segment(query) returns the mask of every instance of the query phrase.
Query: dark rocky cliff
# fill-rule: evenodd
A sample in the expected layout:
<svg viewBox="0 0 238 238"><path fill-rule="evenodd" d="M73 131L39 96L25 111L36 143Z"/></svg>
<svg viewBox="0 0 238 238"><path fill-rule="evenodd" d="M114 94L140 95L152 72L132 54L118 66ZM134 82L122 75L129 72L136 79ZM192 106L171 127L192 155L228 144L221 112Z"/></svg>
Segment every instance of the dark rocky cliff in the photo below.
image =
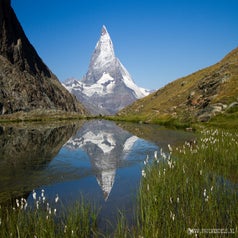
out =
<svg viewBox="0 0 238 238"><path fill-rule="evenodd" d="M36 109L51 109L77 112L84 114L85 110L78 102L61 84L57 78L44 63L37 53L36 51L27 38L11 6L11 0L0 0L0 114L7 114L19 111L28 111Z"/></svg>

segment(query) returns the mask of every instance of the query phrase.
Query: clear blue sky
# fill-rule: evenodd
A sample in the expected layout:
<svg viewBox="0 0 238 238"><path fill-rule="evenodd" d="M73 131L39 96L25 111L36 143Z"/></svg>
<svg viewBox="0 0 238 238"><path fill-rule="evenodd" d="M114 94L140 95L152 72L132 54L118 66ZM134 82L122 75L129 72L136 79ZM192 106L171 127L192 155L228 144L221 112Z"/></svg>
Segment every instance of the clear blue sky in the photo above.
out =
<svg viewBox="0 0 238 238"><path fill-rule="evenodd" d="M29 39L43 60L61 81L71 77L79 79L86 73L90 59L100 35L102 24L106 26L113 42L116 55L132 76L134 81L140 86L151 89L157 89L176 79L213 64L220 60L230 51L238 46L238 0L67 0L12 0L12 6Z"/></svg>

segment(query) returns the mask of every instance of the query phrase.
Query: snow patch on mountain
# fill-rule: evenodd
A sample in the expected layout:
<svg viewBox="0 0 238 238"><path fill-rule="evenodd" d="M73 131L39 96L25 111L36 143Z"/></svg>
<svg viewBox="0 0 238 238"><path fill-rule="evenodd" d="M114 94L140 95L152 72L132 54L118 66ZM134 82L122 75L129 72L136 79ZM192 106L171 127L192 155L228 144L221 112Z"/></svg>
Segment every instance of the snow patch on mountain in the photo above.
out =
<svg viewBox="0 0 238 238"><path fill-rule="evenodd" d="M135 143L139 138L136 136L130 136L132 137L128 138L124 144L123 149L124 152L129 152L132 148Z"/></svg>
<svg viewBox="0 0 238 238"><path fill-rule="evenodd" d="M89 97L94 96L92 95L97 94L101 96L108 94L113 93L113 90L115 86L115 81L108 73L104 73L102 77L95 83L91 85L86 85L88 84L81 83L82 87L82 93Z"/></svg>
<svg viewBox="0 0 238 238"><path fill-rule="evenodd" d="M96 68L94 69L98 68L100 69L110 62L112 62L115 58L114 48L110 36L107 31L105 26L103 26L102 29L100 40L98 41L96 45L94 54L91 61L92 62L91 67Z"/></svg>
<svg viewBox="0 0 238 238"><path fill-rule="evenodd" d="M98 146L104 154L110 153L115 147L116 145L115 138L114 140L113 134L102 132L98 134L96 134L91 131L90 131L86 133L79 139L80 138L72 138L64 145L72 149L78 148L82 148L88 143L94 144Z"/></svg>

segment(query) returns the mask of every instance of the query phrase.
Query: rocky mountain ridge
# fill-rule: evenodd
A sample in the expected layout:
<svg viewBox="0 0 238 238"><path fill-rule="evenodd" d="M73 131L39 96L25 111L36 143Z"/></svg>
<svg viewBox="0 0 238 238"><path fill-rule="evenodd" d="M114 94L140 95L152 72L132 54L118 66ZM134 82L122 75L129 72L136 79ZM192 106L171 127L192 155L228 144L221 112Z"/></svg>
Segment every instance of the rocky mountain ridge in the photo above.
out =
<svg viewBox="0 0 238 238"><path fill-rule="evenodd" d="M219 62L209 67L205 68L185 77L176 80L170 83L148 96L142 99L137 101L117 114L121 116L134 116L142 118L143 120L152 121L159 119L178 119L184 121L207 121L216 115L227 111L238 106L238 47L228 54Z"/></svg>
<svg viewBox="0 0 238 238"><path fill-rule="evenodd" d="M88 71L81 81L74 79L70 79L65 82L64 85L69 91L77 97L92 114L114 114L123 108L136 100L150 94L147 90L139 87L135 84L130 75L126 69L115 55L113 44L105 26L103 25L100 38L97 43L89 65Z"/></svg>
<svg viewBox="0 0 238 238"><path fill-rule="evenodd" d="M68 111L73 111L81 114L85 114L85 109L77 101L61 84L57 78L44 63L26 36L11 6L11 0L1 0L0 3L0 114L8 114L23 110L25 112L37 109L48 110L48 109Z"/></svg>

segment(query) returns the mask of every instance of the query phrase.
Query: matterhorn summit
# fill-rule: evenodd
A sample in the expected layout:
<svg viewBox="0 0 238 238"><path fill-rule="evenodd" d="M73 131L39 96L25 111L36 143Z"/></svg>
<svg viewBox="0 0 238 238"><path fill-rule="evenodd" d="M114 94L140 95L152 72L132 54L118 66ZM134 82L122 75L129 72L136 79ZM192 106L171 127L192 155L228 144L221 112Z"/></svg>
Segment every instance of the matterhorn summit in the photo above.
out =
<svg viewBox="0 0 238 238"><path fill-rule="evenodd" d="M103 70L109 70L110 66L114 64L116 59L115 56L113 45L113 44L105 26L104 27L103 25L100 39L97 44L94 52L92 56L88 72L86 78L88 81L96 71L101 72L103 68Z"/></svg>
<svg viewBox="0 0 238 238"><path fill-rule="evenodd" d="M95 49L91 58L88 71L82 80L70 79L65 82L64 85L69 91L77 97L92 114L96 115L100 114L107 115L112 115L138 99L148 95L149 91L139 87L134 83L130 75L126 69L115 55L113 44L109 34L105 26L103 25L100 38L96 45Z"/></svg>

